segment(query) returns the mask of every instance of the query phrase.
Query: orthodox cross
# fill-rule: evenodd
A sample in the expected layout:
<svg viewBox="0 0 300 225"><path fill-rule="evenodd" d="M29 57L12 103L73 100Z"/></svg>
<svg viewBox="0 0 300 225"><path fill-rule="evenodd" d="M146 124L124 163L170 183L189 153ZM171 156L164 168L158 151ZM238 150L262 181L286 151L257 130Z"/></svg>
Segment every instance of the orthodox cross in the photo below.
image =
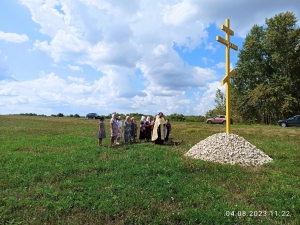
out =
<svg viewBox="0 0 300 225"><path fill-rule="evenodd" d="M222 79L221 84L222 85L226 84L226 133L231 133L230 124L231 119L230 114L230 78L234 72L234 69L230 70L230 48L235 49L233 50L238 50L237 46L230 42L230 36L234 36L234 32L230 29L230 23L229 19L226 19L225 23L227 24L225 26L221 24L221 28L226 34L226 40L220 37L221 36L216 36L216 40L226 46L226 76Z"/></svg>

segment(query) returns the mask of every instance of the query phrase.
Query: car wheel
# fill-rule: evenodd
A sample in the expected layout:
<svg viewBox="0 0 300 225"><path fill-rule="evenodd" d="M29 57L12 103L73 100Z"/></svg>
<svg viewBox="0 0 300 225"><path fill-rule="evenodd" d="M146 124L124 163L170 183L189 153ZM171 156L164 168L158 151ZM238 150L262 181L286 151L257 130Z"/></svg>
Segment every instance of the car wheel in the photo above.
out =
<svg viewBox="0 0 300 225"><path fill-rule="evenodd" d="M225 125L226 125L226 121L223 121L222 124Z"/></svg>
<svg viewBox="0 0 300 225"><path fill-rule="evenodd" d="M212 121L207 121L207 124L212 124Z"/></svg>
<svg viewBox="0 0 300 225"><path fill-rule="evenodd" d="M287 127L287 125L284 121L282 124L281 122L281 127Z"/></svg>

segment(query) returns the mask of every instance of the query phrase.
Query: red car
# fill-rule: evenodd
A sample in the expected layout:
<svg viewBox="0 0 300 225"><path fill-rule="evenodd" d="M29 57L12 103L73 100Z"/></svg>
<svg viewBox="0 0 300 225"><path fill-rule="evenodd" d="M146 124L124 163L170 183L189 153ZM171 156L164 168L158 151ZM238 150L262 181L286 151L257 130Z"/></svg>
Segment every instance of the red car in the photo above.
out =
<svg viewBox="0 0 300 225"><path fill-rule="evenodd" d="M224 115L218 115L213 118L210 118L206 120L206 123L209 124L224 124L225 126L226 122L226 116ZM233 121L232 118L230 123L233 124Z"/></svg>

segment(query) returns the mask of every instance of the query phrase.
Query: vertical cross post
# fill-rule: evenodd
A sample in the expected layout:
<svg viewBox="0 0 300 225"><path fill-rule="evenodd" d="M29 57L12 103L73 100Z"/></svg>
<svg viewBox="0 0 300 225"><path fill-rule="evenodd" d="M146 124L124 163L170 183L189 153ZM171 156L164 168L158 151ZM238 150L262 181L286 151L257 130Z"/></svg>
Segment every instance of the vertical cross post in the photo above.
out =
<svg viewBox="0 0 300 225"><path fill-rule="evenodd" d="M230 72L230 48L235 49L233 50L238 50L238 47L230 42L230 36L234 36L234 32L230 29L230 23L229 19L226 19L225 24L227 25L221 25L221 29L226 33L226 40L218 36L215 39L226 46L225 52L226 58L226 76L222 79L221 84L222 85L226 84L226 132L229 133L231 132L230 125L231 120L230 113L230 77L234 72L233 68Z"/></svg>

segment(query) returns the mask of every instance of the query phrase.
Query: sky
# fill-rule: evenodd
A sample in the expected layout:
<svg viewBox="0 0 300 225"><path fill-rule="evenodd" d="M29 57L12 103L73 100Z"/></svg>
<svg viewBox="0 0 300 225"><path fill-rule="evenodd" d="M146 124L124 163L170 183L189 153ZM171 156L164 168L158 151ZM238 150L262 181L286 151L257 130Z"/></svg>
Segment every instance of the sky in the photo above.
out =
<svg viewBox="0 0 300 225"><path fill-rule="evenodd" d="M121 113L139 113L147 115L154 115L161 111L166 115L175 113L187 115L203 115L215 106L214 98L217 89L225 90L225 86L221 86L220 82L225 75L225 46L216 41L216 35L225 38L225 34L219 27L225 24L225 18L230 19L230 27L235 33L229 40L241 49L246 36L254 24L265 25L265 18L270 18L280 13L290 11L300 18L300 0L171 0L1 0L0 15L0 114L38 113L48 115L62 113L66 115L78 113L81 117L93 111L103 116L114 112ZM234 68L238 58L238 51L230 50L231 67Z"/></svg>

